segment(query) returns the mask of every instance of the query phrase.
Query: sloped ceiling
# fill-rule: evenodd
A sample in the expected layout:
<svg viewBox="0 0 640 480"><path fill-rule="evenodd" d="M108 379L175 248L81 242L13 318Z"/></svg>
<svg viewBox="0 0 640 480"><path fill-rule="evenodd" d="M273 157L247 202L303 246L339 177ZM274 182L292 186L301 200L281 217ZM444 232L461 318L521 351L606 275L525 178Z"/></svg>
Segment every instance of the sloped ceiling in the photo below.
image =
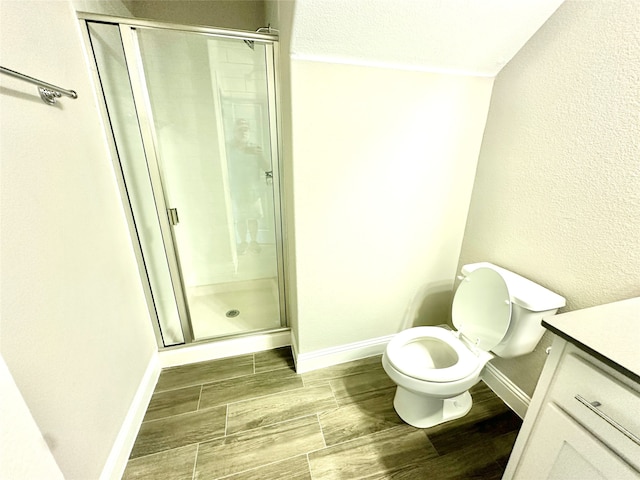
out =
<svg viewBox="0 0 640 480"><path fill-rule="evenodd" d="M290 51L294 57L342 63L364 64L434 71L443 71L494 77L565 0L296 0Z"/></svg>

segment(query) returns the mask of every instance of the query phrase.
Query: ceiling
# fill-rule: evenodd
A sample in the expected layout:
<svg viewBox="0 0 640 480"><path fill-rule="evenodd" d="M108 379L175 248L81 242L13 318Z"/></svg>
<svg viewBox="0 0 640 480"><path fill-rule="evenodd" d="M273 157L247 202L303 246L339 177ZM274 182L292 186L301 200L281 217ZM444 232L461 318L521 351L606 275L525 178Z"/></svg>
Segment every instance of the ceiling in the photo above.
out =
<svg viewBox="0 0 640 480"><path fill-rule="evenodd" d="M465 74L484 76L495 76L565 0L296 0L295 5L291 43L291 53L296 58L335 62Z"/></svg>

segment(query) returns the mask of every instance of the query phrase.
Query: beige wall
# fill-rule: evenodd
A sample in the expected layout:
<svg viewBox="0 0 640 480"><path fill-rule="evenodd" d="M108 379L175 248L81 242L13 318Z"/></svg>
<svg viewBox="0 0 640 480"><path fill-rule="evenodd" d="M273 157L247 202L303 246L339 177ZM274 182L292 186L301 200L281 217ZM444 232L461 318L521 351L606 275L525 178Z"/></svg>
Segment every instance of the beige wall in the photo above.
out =
<svg viewBox="0 0 640 480"><path fill-rule="evenodd" d="M62 98L55 107L43 104L36 87L4 75L0 77L1 212L0 249L1 260L0 353L66 479L99 478L145 372L157 349L108 150L77 23L70 1L0 1L0 53L3 65L78 92L78 99ZM13 416L15 411L3 404L0 417Z"/></svg>
<svg viewBox="0 0 640 480"><path fill-rule="evenodd" d="M1 355L0 356L0 408L2 422L0 430L0 479L33 479L64 480L63 476L28 408L18 388Z"/></svg>
<svg viewBox="0 0 640 480"><path fill-rule="evenodd" d="M254 31L259 28L267 26L265 22L265 8L263 0L153 0L126 0L126 4L134 17L144 18L174 23L197 25L203 25L215 27Z"/></svg>
<svg viewBox="0 0 640 480"><path fill-rule="evenodd" d="M426 291L439 300L443 291L446 301L453 285L481 139L484 128L493 79L299 60L293 59L291 67L294 220L292 225L296 232L297 324L298 353L305 353L391 335L412 324L415 319L405 317L416 294ZM446 319L447 305L439 301L431 304L426 316L435 324Z"/></svg>
<svg viewBox="0 0 640 480"><path fill-rule="evenodd" d="M640 104L638 100L640 89L640 3L635 0L599 1L567 0L496 78L459 265L485 259L522 274L566 297L568 311L640 295ZM545 358L544 349L551 341L548 333L535 352L519 359L495 360L495 364L528 394L532 394Z"/></svg>
<svg viewBox="0 0 640 480"><path fill-rule="evenodd" d="M446 321L479 148L493 82L492 78L428 73L391 66L380 68L309 60L293 55L290 49L295 10L292 2L267 2L268 21L280 29L284 94L282 105L287 231L290 264L288 289L290 296L289 314L297 352L303 354L389 335L414 324L438 324Z"/></svg>

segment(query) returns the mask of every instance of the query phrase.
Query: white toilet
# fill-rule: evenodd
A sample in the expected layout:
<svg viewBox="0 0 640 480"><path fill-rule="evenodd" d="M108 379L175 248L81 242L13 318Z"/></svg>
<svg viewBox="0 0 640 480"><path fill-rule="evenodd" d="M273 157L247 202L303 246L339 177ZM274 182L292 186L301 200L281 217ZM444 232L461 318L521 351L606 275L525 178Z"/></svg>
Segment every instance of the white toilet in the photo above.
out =
<svg viewBox="0 0 640 480"><path fill-rule="evenodd" d="M382 359L383 368L392 380L398 385L394 400L395 410L405 422L419 428L426 428L464 416L471 410L472 400L468 389L477 383L486 363L496 355L505 358L531 353L544 333L541 321L543 317L555 314L557 310L565 305L565 298L519 275L489 263L483 262L463 266L460 284L454 296L452 307L452 320L457 332L438 326L415 327L398 333L388 344Z"/></svg>

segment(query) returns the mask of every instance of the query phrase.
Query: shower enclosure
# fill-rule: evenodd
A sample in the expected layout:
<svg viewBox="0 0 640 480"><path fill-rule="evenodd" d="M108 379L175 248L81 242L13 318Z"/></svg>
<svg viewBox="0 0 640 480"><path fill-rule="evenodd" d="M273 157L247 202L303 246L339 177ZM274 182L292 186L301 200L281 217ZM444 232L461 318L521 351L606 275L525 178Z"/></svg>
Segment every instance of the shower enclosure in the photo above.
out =
<svg viewBox="0 0 640 480"><path fill-rule="evenodd" d="M92 51L103 100L103 107L123 197L136 247L140 270L160 345L166 347L226 336L286 328L284 297L275 77L277 39L274 35L175 25L81 14L85 37Z"/></svg>

